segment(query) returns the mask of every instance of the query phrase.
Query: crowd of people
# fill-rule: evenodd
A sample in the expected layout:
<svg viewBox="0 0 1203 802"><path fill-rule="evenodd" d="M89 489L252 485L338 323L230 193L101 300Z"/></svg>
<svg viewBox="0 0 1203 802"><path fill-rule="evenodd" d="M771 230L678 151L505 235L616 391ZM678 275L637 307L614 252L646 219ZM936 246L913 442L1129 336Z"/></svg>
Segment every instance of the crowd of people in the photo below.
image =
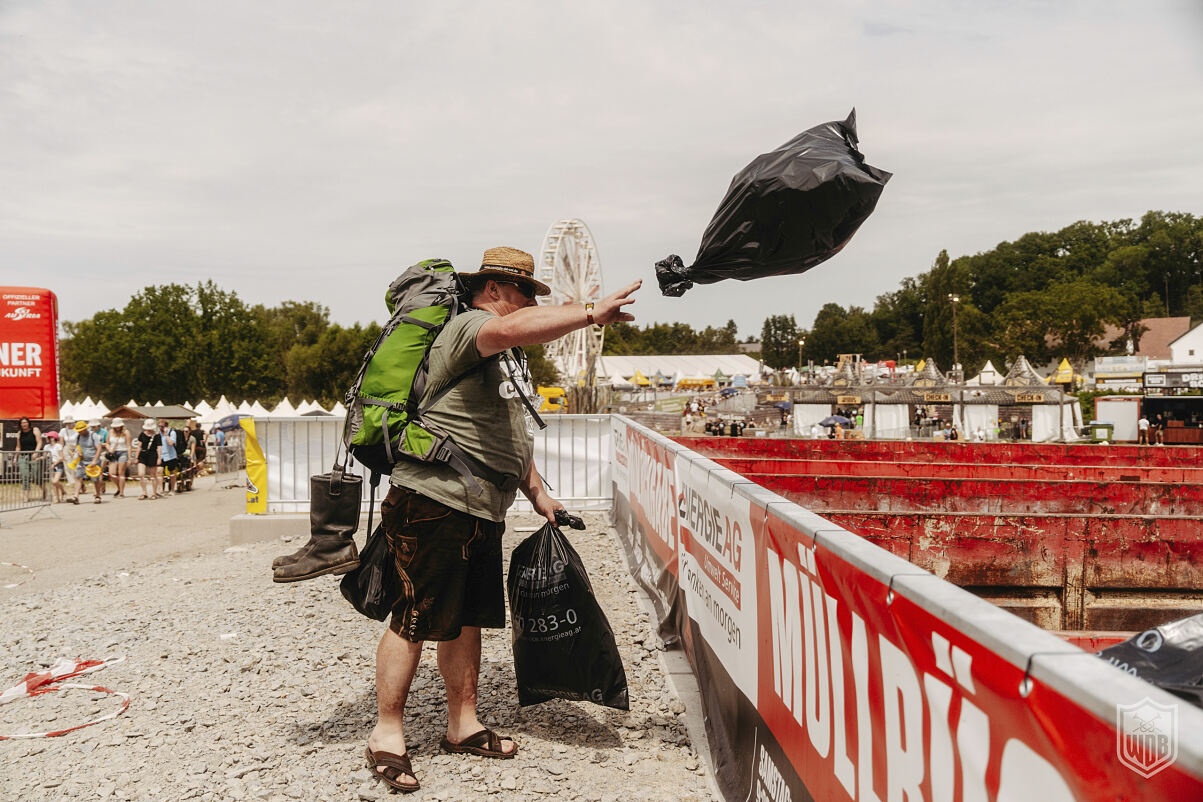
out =
<svg viewBox="0 0 1203 802"><path fill-rule="evenodd" d="M707 415L708 407L712 414L714 406L718 403L719 398L695 397L685 404L682 414L681 431L687 434L701 432L715 436L743 436L746 431L758 429L757 423L748 416L732 415ZM779 418L779 427L785 427L789 421L788 412L782 411ZM765 426L772 425L765 422Z"/></svg>
<svg viewBox="0 0 1203 802"><path fill-rule="evenodd" d="M195 419L187 421L184 429L173 428L168 419L144 419L137 434L128 430L123 419L76 421L69 417L62 421L61 428L42 431L25 416L18 423L16 463L24 501L30 502L35 487L42 491L48 478L53 502L78 504L90 485L94 503L101 503L111 482L113 498L125 498L126 484L136 478L140 488L139 500L152 500L191 490L193 479L204 472L209 445L208 438ZM213 433L219 440L222 432Z"/></svg>

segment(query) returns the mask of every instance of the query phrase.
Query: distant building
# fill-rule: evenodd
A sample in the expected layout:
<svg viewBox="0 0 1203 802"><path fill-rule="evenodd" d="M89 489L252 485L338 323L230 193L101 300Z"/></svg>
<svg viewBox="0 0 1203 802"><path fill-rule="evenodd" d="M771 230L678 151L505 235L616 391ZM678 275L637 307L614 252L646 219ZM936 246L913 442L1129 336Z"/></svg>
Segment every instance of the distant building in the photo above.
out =
<svg viewBox="0 0 1203 802"><path fill-rule="evenodd" d="M1203 322L1182 334L1168 344L1171 362L1174 366L1198 365L1203 364Z"/></svg>
<svg viewBox="0 0 1203 802"><path fill-rule="evenodd" d="M1145 357L1149 360L1171 360L1170 344L1190 330L1190 317L1165 317L1163 318L1148 318L1138 321L1138 325L1147 329L1139 338L1139 343L1134 343L1134 350L1131 355ZM1108 325L1098 344L1103 347L1123 349L1125 344L1123 329Z"/></svg>

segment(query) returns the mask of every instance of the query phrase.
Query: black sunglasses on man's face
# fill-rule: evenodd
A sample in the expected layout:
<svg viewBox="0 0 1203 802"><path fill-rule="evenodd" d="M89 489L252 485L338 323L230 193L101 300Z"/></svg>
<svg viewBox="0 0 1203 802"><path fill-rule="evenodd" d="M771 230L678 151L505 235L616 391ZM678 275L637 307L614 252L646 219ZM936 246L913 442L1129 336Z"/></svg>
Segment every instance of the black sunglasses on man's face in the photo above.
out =
<svg viewBox="0 0 1203 802"><path fill-rule="evenodd" d="M532 299L535 297L536 291L534 287L509 281L495 280L497 284L504 284L514 286L522 295L528 299Z"/></svg>

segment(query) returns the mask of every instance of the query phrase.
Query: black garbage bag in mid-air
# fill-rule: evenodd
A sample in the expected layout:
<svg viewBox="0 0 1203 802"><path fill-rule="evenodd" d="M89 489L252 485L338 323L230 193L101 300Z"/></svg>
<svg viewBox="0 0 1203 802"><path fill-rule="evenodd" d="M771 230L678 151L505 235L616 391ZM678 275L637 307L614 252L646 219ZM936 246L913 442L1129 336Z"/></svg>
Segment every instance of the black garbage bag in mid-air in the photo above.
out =
<svg viewBox="0 0 1203 802"><path fill-rule="evenodd" d="M686 268L677 254L656 263L656 274L663 295L678 297L696 283L712 283L731 278L748 280L770 276L802 273L839 252L874 209L880 194L892 174L868 165L858 150L854 108L846 120L829 122L809 129L770 153L762 154L736 175L704 235L694 264Z"/></svg>
<svg viewBox="0 0 1203 802"><path fill-rule="evenodd" d="M628 692L625 673L611 627L596 600L581 558L560 530L548 523L513 549L507 580L511 617L514 658L520 706L528 706L556 698L587 701L623 710L629 710Z"/></svg>
<svg viewBox="0 0 1203 802"><path fill-rule="evenodd" d="M1116 666L1203 708L1203 612L1147 630L1125 641L1102 650L1096 654Z"/></svg>

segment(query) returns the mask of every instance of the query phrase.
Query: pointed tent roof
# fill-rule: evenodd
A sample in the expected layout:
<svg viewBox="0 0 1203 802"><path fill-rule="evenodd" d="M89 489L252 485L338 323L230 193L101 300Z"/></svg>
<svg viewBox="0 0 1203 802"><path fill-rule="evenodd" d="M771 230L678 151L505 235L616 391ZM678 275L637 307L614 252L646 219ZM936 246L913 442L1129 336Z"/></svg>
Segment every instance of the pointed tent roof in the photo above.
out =
<svg viewBox="0 0 1203 802"><path fill-rule="evenodd" d="M1002 377L989 359L977 376L966 381L965 384L978 386L987 385L997 385L1002 381Z"/></svg>
<svg viewBox="0 0 1203 802"><path fill-rule="evenodd" d="M212 409L212 414L219 420L224 417L237 412L235 405L228 401L224 395L223 395L218 402Z"/></svg>
<svg viewBox="0 0 1203 802"><path fill-rule="evenodd" d="M270 413L274 417L291 417L299 414L297 409L295 409L287 397L284 397Z"/></svg>
<svg viewBox="0 0 1203 802"><path fill-rule="evenodd" d="M257 417L268 417L271 415L266 408L257 400L251 405L249 412Z"/></svg>
<svg viewBox="0 0 1203 802"><path fill-rule="evenodd" d="M838 371L830 380L830 385L846 386L858 383L857 379L851 360L843 361Z"/></svg>
<svg viewBox="0 0 1203 802"><path fill-rule="evenodd" d="M916 372L911 382L911 386L935 386L947 384L947 379L939 370L934 359L925 359L922 362L923 368Z"/></svg>
<svg viewBox="0 0 1203 802"><path fill-rule="evenodd" d="M1019 355L1016 361L1002 383L1007 386L1025 386L1042 385L1046 383L1036 372L1024 355Z"/></svg>
<svg viewBox="0 0 1203 802"><path fill-rule="evenodd" d="M1074 374L1071 366L1067 358L1063 358L1060 363L1055 373L1050 379L1051 382L1068 384L1072 382Z"/></svg>
<svg viewBox="0 0 1203 802"><path fill-rule="evenodd" d="M251 404L244 399L242 403L237 406L236 411L241 414L251 414Z"/></svg>
<svg viewBox="0 0 1203 802"><path fill-rule="evenodd" d="M651 382L641 373L643 372L637 370L630 380L634 384L640 386L648 386Z"/></svg>
<svg viewBox="0 0 1203 802"><path fill-rule="evenodd" d="M345 407L341 401L336 403L335 407L329 412L336 416L343 417L348 413Z"/></svg>
<svg viewBox="0 0 1203 802"><path fill-rule="evenodd" d="M213 411L213 408L209 405L207 401L203 400L193 406L193 408L198 414L205 415Z"/></svg>

